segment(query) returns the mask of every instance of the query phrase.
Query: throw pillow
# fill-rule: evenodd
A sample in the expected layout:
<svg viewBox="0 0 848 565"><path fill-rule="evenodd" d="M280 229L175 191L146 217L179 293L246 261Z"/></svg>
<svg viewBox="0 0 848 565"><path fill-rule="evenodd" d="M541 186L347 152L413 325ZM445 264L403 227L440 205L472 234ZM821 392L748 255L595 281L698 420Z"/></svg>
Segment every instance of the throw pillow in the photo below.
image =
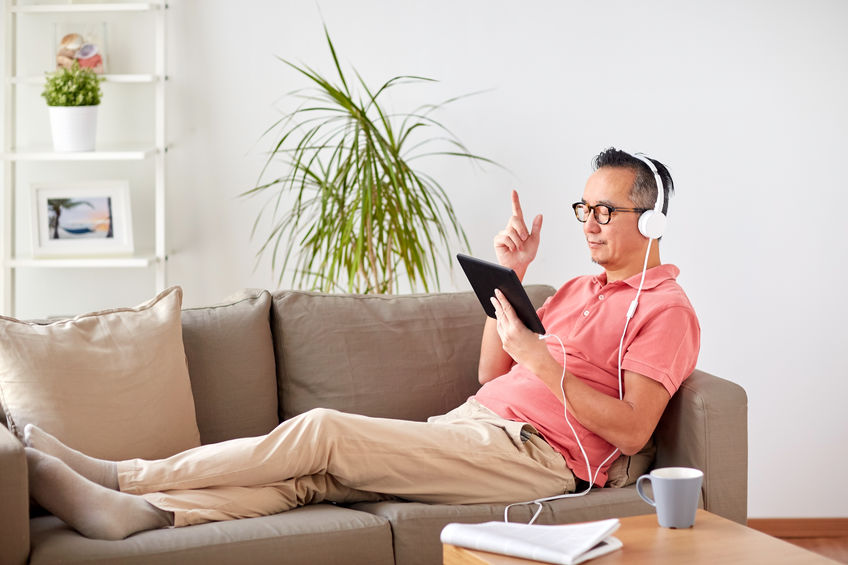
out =
<svg viewBox="0 0 848 565"><path fill-rule="evenodd" d="M199 445L199 437L181 332L181 289L173 286L139 307L101 311L43 325L0 317L0 396L10 429L21 438L26 423L34 423L71 447L95 457L114 460L134 458L158 459Z"/></svg>
<svg viewBox="0 0 848 565"><path fill-rule="evenodd" d="M235 438L263 435L273 429L279 422L277 414L277 386L274 353L270 325L271 294L267 291L249 291L240 298L217 306L186 309L182 313L182 330L201 443L206 444Z"/></svg>

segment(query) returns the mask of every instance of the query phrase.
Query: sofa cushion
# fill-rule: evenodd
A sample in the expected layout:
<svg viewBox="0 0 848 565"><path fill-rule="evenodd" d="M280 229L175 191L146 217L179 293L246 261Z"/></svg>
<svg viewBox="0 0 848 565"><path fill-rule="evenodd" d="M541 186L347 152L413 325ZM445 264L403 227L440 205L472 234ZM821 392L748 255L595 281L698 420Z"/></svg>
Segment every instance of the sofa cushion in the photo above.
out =
<svg viewBox="0 0 848 565"><path fill-rule="evenodd" d="M0 395L11 430L21 437L26 423L35 423L70 446L93 456L106 459L159 458L199 445L199 437L181 333L180 310L182 294L180 287L172 287L138 307L101 311L43 325L0 317Z"/></svg>
<svg viewBox="0 0 848 565"><path fill-rule="evenodd" d="M246 437L266 434L278 424L278 410L275 364L270 328L270 314L271 296L267 291L259 291L229 303L208 307L182 310L182 332L201 442L207 444L239 437Z"/></svg>
<svg viewBox="0 0 848 565"><path fill-rule="evenodd" d="M441 562L441 550L440 534L443 527L451 522L472 523L503 520L505 504L443 505L386 501L382 502L355 504L353 508L381 516L389 520L393 534L396 565L427 565ZM618 489L594 489L584 496L543 503L543 509L537 520L537 524L555 524L580 522L650 513L653 509L637 495L634 486ZM514 507L510 511L510 521L527 524L538 507L531 503Z"/></svg>
<svg viewBox="0 0 848 565"><path fill-rule="evenodd" d="M209 565L238 563L307 565L326 563L341 563L353 565L389 565L393 563L391 529L386 519L366 513L325 504L318 504L271 516L141 532L123 540L111 541L88 539L72 530L56 517L45 517L32 520L32 550L29 563L36 565L51 563L111 563L124 565L191 564Z"/></svg>
<svg viewBox="0 0 848 565"><path fill-rule="evenodd" d="M286 419L316 407L332 408L370 416L418 420L445 413L462 403L478 389L477 367L485 315L473 292L417 295L333 295L296 291L278 291L273 294L272 330L274 335L282 419ZM528 293L537 307L555 290L548 286L528 286Z"/></svg>

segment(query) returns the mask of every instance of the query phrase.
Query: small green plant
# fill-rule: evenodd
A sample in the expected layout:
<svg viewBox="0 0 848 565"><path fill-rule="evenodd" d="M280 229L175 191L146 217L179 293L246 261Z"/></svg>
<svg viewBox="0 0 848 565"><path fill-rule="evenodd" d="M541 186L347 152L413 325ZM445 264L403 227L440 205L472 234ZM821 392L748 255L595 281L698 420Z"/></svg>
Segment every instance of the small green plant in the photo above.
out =
<svg viewBox="0 0 848 565"><path fill-rule="evenodd" d="M71 68L63 68L49 74L42 96L46 99L48 106L90 106L99 104L102 94L100 83L103 79L90 69L81 67L75 60Z"/></svg>

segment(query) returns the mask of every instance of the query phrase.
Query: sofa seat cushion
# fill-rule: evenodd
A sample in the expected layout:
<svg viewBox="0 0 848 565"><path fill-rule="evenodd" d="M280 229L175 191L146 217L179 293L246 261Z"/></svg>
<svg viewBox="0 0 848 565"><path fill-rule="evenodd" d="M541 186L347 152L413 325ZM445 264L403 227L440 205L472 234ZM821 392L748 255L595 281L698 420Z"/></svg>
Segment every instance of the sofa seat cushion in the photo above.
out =
<svg viewBox="0 0 848 565"><path fill-rule="evenodd" d="M394 540L395 561L397 565L429 565L440 562L442 553L440 534L443 527L451 522L472 523L503 520L505 504L442 505L386 501L382 502L357 504L352 507L388 519L391 524ZM564 499L546 503L536 523L541 524L571 523L651 513L653 509L638 496L634 486L627 487L595 489L585 496ZM528 523L537 508L535 504L515 506L510 510L510 522Z"/></svg>
<svg viewBox="0 0 848 565"><path fill-rule="evenodd" d="M235 438L262 435L273 429L279 422L275 362L270 327L271 294L267 291L247 292L242 297L220 305L182 310L182 332L201 442L207 444Z"/></svg>
<svg viewBox="0 0 848 565"><path fill-rule="evenodd" d="M141 532L121 541L92 540L79 535L54 516L32 519L32 549L29 563L36 565L59 563L113 563L122 565L193 564L208 565L242 563L258 564L269 563L303 564L340 563L355 565L389 565L393 563L391 529L386 519L371 514L326 504L318 504L271 516Z"/></svg>
<svg viewBox="0 0 848 565"><path fill-rule="evenodd" d="M473 292L418 295L333 295L296 291L278 291L273 294L272 330L274 335L282 419L287 419L316 407L330 408L370 416L423 421L432 416L446 413L461 404L478 390L477 368L485 314ZM555 290L550 286L534 285L528 287L528 294L537 307Z"/></svg>

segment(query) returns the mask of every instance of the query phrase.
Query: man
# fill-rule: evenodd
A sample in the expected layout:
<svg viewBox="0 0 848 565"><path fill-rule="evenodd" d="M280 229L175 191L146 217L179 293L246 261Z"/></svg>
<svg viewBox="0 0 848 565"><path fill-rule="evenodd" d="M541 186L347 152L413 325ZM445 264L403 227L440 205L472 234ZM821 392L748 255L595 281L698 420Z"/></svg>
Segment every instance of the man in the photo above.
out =
<svg viewBox="0 0 848 565"><path fill-rule="evenodd" d="M346 503L395 497L434 503L514 502L573 492L578 480L602 486L617 450L629 455L639 450L650 437L671 395L695 366L699 344L699 328L693 309L675 280L677 268L660 262L658 245L637 231L638 214L653 207L658 191L652 172L639 159L611 148L595 158L595 169L574 209L583 226L592 259L605 270L598 277L584 276L568 282L538 310L547 331L564 341L565 356L555 340L542 341L521 324L503 295L493 297L498 321L486 320L479 368L480 392L458 408L427 423L371 418L318 408L284 422L266 436L239 439L196 448L161 461L101 461L74 451L34 426L25 431L32 497L87 537L117 539L148 529L272 514L298 506L323 501ZM514 192L512 217L494 242L498 260L523 277L538 248L543 217L537 215L528 231L518 197ZM623 336L626 313L639 285L643 288L639 307ZM657 163L668 192L672 182L664 167ZM644 285L639 284L644 263Z"/></svg>
<svg viewBox="0 0 848 565"><path fill-rule="evenodd" d="M559 343L539 340L517 320L509 304L499 297L494 301L499 321L489 319L484 332L479 377L484 386L475 397L502 417L530 422L564 456L569 466L580 479L603 485L606 479L604 459L617 449L627 456L636 452L647 443L669 400L682 381L694 368L699 346L699 327L690 303L674 279L679 271L675 266L660 264L659 245L638 233L638 215L653 208L658 192L651 170L637 158L611 148L595 158L595 173L588 179L581 202L573 206L583 225L592 260L605 269L599 277L580 277L568 282L539 310L548 333L557 335L566 343L568 371L564 372ZM536 216L531 233L526 228L517 193L513 193L513 214L505 230L494 239L499 262L523 277L538 248L542 217ZM648 267L638 316L634 317L620 347L626 315L640 281L643 265ZM577 437L588 437L581 446L562 424L562 389L566 390L567 410L573 417ZM673 183L665 167L654 161L669 193ZM618 370L623 371L623 397L619 399ZM585 448L592 463L590 474L581 451ZM623 359L619 368L618 355L621 347ZM506 372L510 379L498 378Z"/></svg>

